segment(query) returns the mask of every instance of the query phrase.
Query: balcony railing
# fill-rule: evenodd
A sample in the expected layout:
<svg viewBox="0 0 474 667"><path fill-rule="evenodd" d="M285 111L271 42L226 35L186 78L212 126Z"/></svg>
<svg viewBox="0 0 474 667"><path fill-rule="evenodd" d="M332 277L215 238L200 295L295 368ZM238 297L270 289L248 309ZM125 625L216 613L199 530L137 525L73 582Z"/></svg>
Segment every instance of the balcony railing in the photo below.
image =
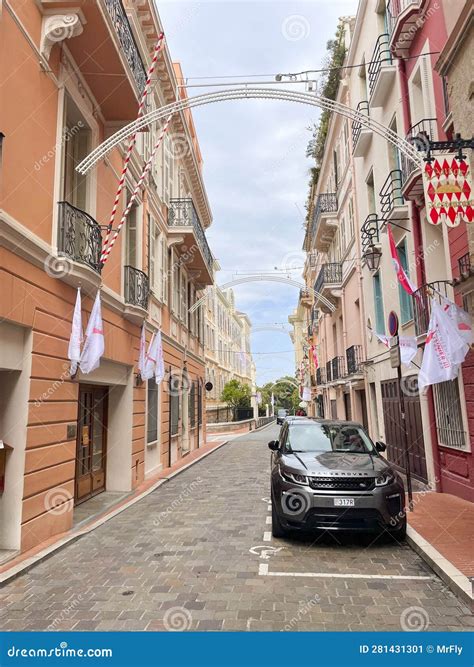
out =
<svg viewBox="0 0 474 667"><path fill-rule="evenodd" d="M102 246L102 238L101 229L95 219L80 209L73 206L67 202L59 202L58 239L58 251L60 255L65 256L76 262L87 265L99 274L101 270L100 258Z"/></svg>
<svg viewBox="0 0 474 667"><path fill-rule="evenodd" d="M429 146L429 140L434 140L437 118L427 118L420 121L410 128L406 136L406 140L413 144L418 151L426 151ZM418 170L421 172L419 165L402 153L400 153L400 159L402 175L402 184L405 185L413 173Z"/></svg>
<svg viewBox="0 0 474 667"><path fill-rule="evenodd" d="M386 32L377 38L375 46L368 68L368 83L370 96L372 95L380 73L385 63L392 64L392 58L389 45L389 35Z"/></svg>
<svg viewBox="0 0 474 667"><path fill-rule="evenodd" d="M321 269L315 282L314 288L315 292L320 293L324 285L339 285L342 281L342 264L338 262L336 263L329 263L323 264Z"/></svg>
<svg viewBox="0 0 474 667"><path fill-rule="evenodd" d="M206 263L209 272L212 273L213 263L213 259L212 254L208 245L204 230L202 226L193 203L192 199L171 199L168 214L168 225L171 227L192 227L198 244Z"/></svg>
<svg viewBox="0 0 474 667"><path fill-rule="evenodd" d="M324 368L318 368L316 372L316 379L317 385L321 385L326 384L326 372Z"/></svg>
<svg viewBox="0 0 474 667"><path fill-rule="evenodd" d="M352 375L361 372L362 354L362 345L354 345L346 349L347 375Z"/></svg>
<svg viewBox="0 0 474 667"><path fill-rule="evenodd" d="M311 237L314 238L316 233L317 226L318 226L321 214L335 212L337 212L338 207L337 202L337 197L336 193L323 193L318 195L316 205L313 214L311 232Z"/></svg>
<svg viewBox="0 0 474 667"><path fill-rule="evenodd" d="M357 143L361 133L363 126L360 121L354 120L352 123L352 140L353 150ZM369 105L367 101L362 101L357 105L356 110L360 113L362 113L369 116Z"/></svg>
<svg viewBox="0 0 474 667"><path fill-rule="evenodd" d="M345 358L342 356L337 356L332 359L330 363L331 363L331 381L335 381L340 379L345 376Z"/></svg>
<svg viewBox="0 0 474 667"><path fill-rule="evenodd" d="M124 267L124 298L126 303L131 305L138 306L146 310L148 306L149 288L149 282L148 277L144 272L126 264Z"/></svg>
<svg viewBox="0 0 474 667"><path fill-rule="evenodd" d="M121 0L104 0L105 5L113 24L124 55L132 73L140 95L143 93L146 81L146 71L144 66L125 11L123 6Z"/></svg>
<svg viewBox="0 0 474 667"><path fill-rule="evenodd" d="M449 281L444 280L427 283L414 292L412 299L414 316L415 332L417 336L427 333L431 314L431 300L432 296L441 302L441 296L448 297L448 291Z"/></svg>
<svg viewBox="0 0 474 667"><path fill-rule="evenodd" d="M373 245L380 243L379 226L379 222L377 214L372 213L368 215L364 223L361 228L361 240L363 252L364 253Z"/></svg>
<svg viewBox="0 0 474 667"><path fill-rule="evenodd" d="M405 205L405 200L401 192L402 180L402 173L400 169L395 169L390 172L383 186L380 191L380 204L382 216L382 220L387 221L395 207Z"/></svg>

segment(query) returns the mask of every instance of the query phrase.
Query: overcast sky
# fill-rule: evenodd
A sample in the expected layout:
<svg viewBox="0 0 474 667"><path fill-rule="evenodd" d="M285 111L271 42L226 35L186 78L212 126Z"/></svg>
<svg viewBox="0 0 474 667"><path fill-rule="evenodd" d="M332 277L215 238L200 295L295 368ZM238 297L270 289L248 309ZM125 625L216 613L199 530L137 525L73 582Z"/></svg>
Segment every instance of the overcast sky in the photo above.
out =
<svg viewBox="0 0 474 667"><path fill-rule="evenodd" d="M310 135L306 128L319 117L317 108L281 101L245 100L221 103L197 108L193 113L204 161L204 177L214 221L207 233L209 244L222 269L217 276L217 283L221 285L252 271L274 272L274 268L291 270L290 277L301 282L303 226L311 160L305 159L305 151ZM250 76L303 71L321 66L327 41L335 35L338 17L356 14L357 0L319 0L292 2L268 0L214 1L156 0L172 57L180 61L189 84L204 83L196 77L225 77L242 75L242 80L269 80L270 77ZM257 367L257 383L262 384L287 374L294 375L294 358L291 340L282 327L289 331L288 316L297 304L297 287L273 282L254 282L234 287L237 308L248 314L256 331L252 336L252 349ZM190 97L217 89L189 87ZM305 90L300 83L287 88Z"/></svg>

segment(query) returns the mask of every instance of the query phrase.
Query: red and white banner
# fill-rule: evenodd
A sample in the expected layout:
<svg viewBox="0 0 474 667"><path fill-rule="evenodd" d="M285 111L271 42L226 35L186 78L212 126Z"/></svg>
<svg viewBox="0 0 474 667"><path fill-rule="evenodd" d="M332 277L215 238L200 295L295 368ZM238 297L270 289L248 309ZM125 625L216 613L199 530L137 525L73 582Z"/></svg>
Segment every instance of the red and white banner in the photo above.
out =
<svg viewBox="0 0 474 667"><path fill-rule="evenodd" d="M465 157L461 160L454 154L442 154L433 159L431 163L426 163L423 172L424 189L428 223L438 225L443 222L450 227L457 227L462 221L470 223L474 221L474 208L472 175L469 158Z"/></svg>
<svg viewBox="0 0 474 667"><path fill-rule="evenodd" d="M101 358L105 349L103 323L101 313L101 309L100 290L98 290L96 297L89 319L85 335L85 341L79 364L80 369L82 373L87 374L99 367Z"/></svg>
<svg viewBox="0 0 474 667"><path fill-rule="evenodd" d="M406 272L400 262L397 249L391 228L391 227L388 223L387 227L390 249L392 259L399 283L408 294L413 295L417 288L410 280Z"/></svg>
<svg viewBox="0 0 474 667"><path fill-rule="evenodd" d="M311 347L311 351L315 369L317 370L319 367L319 363L316 346L312 345Z"/></svg>
<svg viewBox="0 0 474 667"><path fill-rule="evenodd" d="M413 360L416 356L418 350L417 341L415 336L399 336L399 340L400 356L401 361L405 366L410 367Z"/></svg>
<svg viewBox="0 0 474 667"><path fill-rule="evenodd" d="M146 357L143 369L141 376L143 380L148 380L154 377L157 384L160 384L163 379L165 374L164 369L164 363L161 333L159 330L157 333L153 334Z"/></svg>
<svg viewBox="0 0 474 667"><path fill-rule="evenodd" d="M458 330L459 335L470 347L474 342L472 319L470 315L456 304L447 298L443 297L441 300L442 306L444 310L454 323Z"/></svg>
<svg viewBox="0 0 474 667"><path fill-rule="evenodd" d="M454 379L458 376L459 366L464 360L469 347L460 334L455 324L444 308L433 298L431 304L431 315L418 382L420 388Z"/></svg>

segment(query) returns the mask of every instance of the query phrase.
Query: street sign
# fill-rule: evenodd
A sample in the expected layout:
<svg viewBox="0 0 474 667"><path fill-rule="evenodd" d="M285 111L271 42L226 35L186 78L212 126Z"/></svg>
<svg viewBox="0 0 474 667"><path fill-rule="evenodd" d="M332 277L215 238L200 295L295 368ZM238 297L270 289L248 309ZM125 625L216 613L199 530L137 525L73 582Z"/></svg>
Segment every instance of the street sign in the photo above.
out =
<svg viewBox="0 0 474 667"><path fill-rule="evenodd" d="M400 348L398 344L396 345L391 347L390 350L390 357L391 367L394 368L399 368L401 364L400 352Z"/></svg>
<svg viewBox="0 0 474 667"><path fill-rule="evenodd" d="M391 336L394 337L398 335L399 325L399 321L397 313L395 311L391 311L389 314L388 319L388 329Z"/></svg>

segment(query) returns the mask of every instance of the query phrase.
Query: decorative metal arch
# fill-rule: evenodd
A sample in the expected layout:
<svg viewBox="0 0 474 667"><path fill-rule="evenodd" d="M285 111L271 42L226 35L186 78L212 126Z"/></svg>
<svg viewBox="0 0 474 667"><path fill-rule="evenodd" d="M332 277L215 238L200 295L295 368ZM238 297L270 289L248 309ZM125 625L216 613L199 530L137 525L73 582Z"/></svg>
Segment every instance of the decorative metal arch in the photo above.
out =
<svg viewBox="0 0 474 667"><path fill-rule="evenodd" d="M378 134L394 145L405 156L421 167L423 163L422 157L414 146L387 127L359 111L353 109L339 102L320 96L305 92L301 92L285 89L276 89L244 87L213 92L183 99L167 105L142 116L118 131L95 149L77 167L77 171L82 174L87 173L95 164L129 136L147 126L153 122L165 119L169 114L180 112L186 109L219 102L243 99L263 99L288 101L318 107L344 116L356 122Z"/></svg>
<svg viewBox="0 0 474 667"><path fill-rule="evenodd" d="M300 282L280 276L255 275L253 276L247 276L216 286L223 290L233 287L233 286L251 282L277 282L291 285L307 291L311 294L317 296L325 305L329 309L334 313L335 309L335 305L320 293ZM189 312L191 313L204 304L209 294L215 290L215 286L210 286L204 295L189 308Z"/></svg>

